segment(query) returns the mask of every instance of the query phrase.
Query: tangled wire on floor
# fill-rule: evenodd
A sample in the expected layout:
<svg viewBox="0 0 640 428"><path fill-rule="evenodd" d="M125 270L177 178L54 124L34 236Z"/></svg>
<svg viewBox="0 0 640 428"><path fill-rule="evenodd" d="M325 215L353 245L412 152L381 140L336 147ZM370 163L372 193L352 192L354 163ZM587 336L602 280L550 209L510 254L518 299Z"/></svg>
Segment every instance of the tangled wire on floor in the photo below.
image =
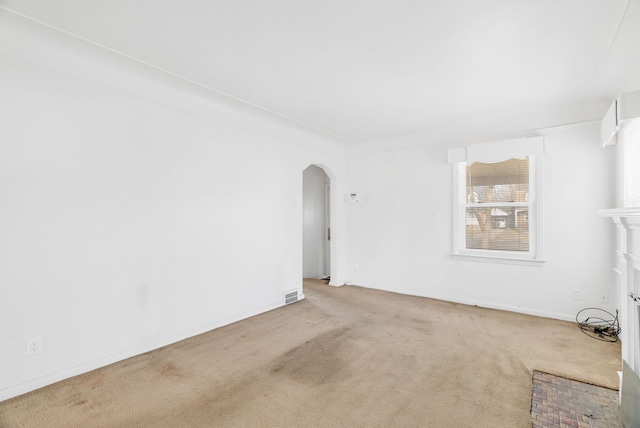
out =
<svg viewBox="0 0 640 428"><path fill-rule="evenodd" d="M576 316L576 321L582 332L595 339L610 342L616 342L621 331L618 320L618 313L617 309L615 316L607 311L597 308L585 308L578 312ZM610 318L604 318L607 314Z"/></svg>

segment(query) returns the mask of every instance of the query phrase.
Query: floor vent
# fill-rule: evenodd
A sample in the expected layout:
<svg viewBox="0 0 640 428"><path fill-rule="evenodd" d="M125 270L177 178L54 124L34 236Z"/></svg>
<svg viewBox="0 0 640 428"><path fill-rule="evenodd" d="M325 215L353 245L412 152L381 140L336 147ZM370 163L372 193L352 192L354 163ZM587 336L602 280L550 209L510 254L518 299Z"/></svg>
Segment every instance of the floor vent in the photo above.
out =
<svg viewBox="0 0 640 428"><path fill-rule="evenodd" d="M284 293L284 303L286 304L290 304L296 302L298 299L298 291L296 290L292 290L294 291L289 291Z"/></svg>

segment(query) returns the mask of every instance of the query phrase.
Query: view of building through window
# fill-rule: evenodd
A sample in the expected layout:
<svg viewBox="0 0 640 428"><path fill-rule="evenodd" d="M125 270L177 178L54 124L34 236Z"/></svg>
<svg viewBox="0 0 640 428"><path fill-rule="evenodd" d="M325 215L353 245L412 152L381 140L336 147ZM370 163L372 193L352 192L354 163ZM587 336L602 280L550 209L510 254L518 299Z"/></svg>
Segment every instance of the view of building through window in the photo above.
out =
<svg viewBox="0 0 640 428"><path fill-rule="evenodd" d="M492 163L476 162L466 166L466 211L465 215L466 249L473 249L529 252L529 157L523 159L517 159L513 158L502 162Z"/></svg>

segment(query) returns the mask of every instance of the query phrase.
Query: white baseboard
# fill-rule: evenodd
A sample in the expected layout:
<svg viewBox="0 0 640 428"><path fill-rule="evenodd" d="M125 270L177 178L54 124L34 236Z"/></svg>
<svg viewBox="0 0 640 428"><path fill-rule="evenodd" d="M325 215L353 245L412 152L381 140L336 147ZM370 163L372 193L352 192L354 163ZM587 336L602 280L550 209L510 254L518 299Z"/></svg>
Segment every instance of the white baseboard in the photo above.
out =
<svg viewBox="0 0 640 428"><path fill-rule="evenodd" d="M481 301L466 299L453 299L449 297L433 296L425 296L427 297L439 300L486 308L491 309L501 310L548 318L556 319L571 322L575 322L575 316L571 315L557 313L537 310L508 305L502 305Z"/></svg>

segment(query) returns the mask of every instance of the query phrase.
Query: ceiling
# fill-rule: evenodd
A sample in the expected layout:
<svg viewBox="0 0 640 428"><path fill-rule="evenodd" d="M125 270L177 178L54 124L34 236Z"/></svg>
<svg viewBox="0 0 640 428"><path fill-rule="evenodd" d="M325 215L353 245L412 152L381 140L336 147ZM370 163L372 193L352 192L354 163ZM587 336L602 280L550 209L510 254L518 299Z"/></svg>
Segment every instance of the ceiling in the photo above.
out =
<svg viewBox="0 0 640 428"><path fill-rule="evenodd" d="M0 6L195 82L214 90L319 130L347 142L362 142L376 138L429 129L465 129L468 134L495 134L600 119L618 92L640 89L640 0L360 0L109 0L0 0Z"/></svg>

